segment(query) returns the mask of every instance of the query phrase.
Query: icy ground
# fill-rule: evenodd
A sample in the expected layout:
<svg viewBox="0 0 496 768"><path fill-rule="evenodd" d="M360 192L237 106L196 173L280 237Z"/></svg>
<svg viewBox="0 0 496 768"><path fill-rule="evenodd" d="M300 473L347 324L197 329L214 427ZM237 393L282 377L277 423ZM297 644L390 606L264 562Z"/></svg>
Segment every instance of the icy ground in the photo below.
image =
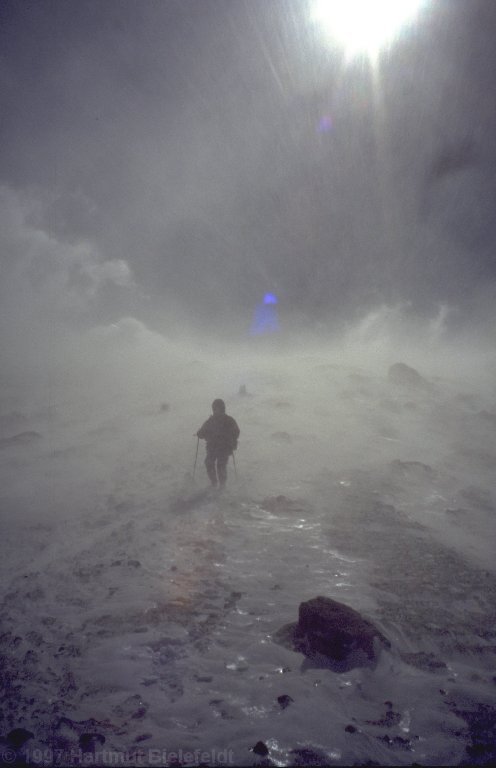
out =
<svg viewBox="0 0 496 768"><path fill-rule="evenodd" d="M302 765L306 764L457 765L489 762L495 756L496 579L494 562L496 438L496 390L489 376L482 385L476 372L461 379L421 369L429 386L408 388L388 381L388 366L358 367L329 356L302 355L286 360L271 357L217 364L175 359L158 374L122 384L80 381L78 386L55 385L35 402L20 391L4 391L0 409L1 551L1 650L3 694L0 728L5 763L17 754L32 764L110 763L143 765L175 763ZM279 628L297 619L299 602L323 594L353 606L376 624L393 644L375 669L357 669L341 674L316 666L274 641ZM223 495L207 494L201 446L194 484L195 432L206 417L213 397L224 397L241 430L235 477L231 463L228 489ZM266 759L251 751L259 740L269 748ZM248 395L237 395L243 383Z"/></svg>

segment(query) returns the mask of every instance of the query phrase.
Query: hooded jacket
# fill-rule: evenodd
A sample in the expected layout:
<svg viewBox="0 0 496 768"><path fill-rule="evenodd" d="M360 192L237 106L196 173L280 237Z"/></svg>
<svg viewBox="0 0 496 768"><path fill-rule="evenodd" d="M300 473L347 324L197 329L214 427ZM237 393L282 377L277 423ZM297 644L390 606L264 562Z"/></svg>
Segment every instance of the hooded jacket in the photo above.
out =
<svg viewBox="0 0 496 768"><path fill-rule="evenodd" d="M213 452L230 453L237 448L237 442L240 432L240 430L234 418L224 413L220 414L215 414L209 417L198 431L197 436L201 439L205 439L207 443L207 452Z"/></svg>

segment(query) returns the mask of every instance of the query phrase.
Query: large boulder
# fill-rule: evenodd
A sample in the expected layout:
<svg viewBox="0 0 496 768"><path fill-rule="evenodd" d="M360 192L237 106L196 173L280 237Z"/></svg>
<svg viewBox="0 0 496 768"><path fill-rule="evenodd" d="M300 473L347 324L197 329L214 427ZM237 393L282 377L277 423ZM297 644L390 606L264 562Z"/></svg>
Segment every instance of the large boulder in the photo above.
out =
<svg viewBox="0 0 496 768"><path fill-rule="evenodd" d="M326 658L333 663L338 672L358 666L375 666L381 649L390 647L390 643L374 625L351 607L326 597L319 596L299 605L299 620L293 631L294 648L315 660Z"/></svg>

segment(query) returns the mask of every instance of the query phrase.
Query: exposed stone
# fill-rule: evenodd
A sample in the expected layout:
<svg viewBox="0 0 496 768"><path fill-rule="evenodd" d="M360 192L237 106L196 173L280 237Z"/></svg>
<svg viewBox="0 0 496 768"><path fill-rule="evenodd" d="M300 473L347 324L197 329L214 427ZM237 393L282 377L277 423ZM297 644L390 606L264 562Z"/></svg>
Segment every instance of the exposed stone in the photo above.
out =
<svg viewBox="0 0 496 768"><path fill-rule="evenodd" d="M262 741L258 741L254 747L253 746L252 751L256 754L264 757L268 755L269 751L266 745Z"/></svg>
<svg viewBox="0 0 496 768"><path fill-rule="evenodd" d="M105 738L102 734L96 733L90 733L86 732L81 734L79 738L79 746L83 752L94 752L97 747L105 743Z"/></svg>
<svg viewBox="0 0 496 768"><path fill-rule="evenodd" d="M311 600L301 603L299 607L299 622L293 627L292 637L294 649L304 653L308 657L317 661L328 660L332 663L329 666L337 671L344 671L360 666L375 666L382 646L389 649L390 643L374 625L350 607L326 597L319 596Z"/></svg>
<svg viewBox="0 0 496 768"><path fill-rule="evenodd" d="M393 705L391 701L385 701L384 703L386 710L383 716L376 720L365 720L369 724L389 728L398 725L401 721L402 716L400 712L395 712L393 709Z"/></svg>
<svg viewBox="0 0 496 768"><path fill-rule="evenodd" d="M459 709L455 706L451 711L457 716L462 718L467 723L471 744L465 748L469 759L460 765L496 766L496 707L488 703L475 703L469 709Z"/></svg>
<svg viewBox="0 0 496 768"><path fill-rule="evenodd" d="M7 733L7 740L9 745L16 749L21 747L30 739L34 737L34 734L28 730L24 728L16 728Z"/></svg>
<svg viewBox="0 0 496 768"><path fill-rule="evenodd" d="M280 696L278 696L277 700L281 708L282 709L286 709L290 704L294 702L294 701L291 696L284 694Z"/></svg>
<svg viewBox="0 0 496 768"><path fill-rule="evenodd" d="M389 746L398 748L402 749L406 751L411 751L412 749L411 743L410 739L399 736L395 736L392 738L387 734L383 735L385 736L379 737L378 735L377 739L383 742Z"/></svg>

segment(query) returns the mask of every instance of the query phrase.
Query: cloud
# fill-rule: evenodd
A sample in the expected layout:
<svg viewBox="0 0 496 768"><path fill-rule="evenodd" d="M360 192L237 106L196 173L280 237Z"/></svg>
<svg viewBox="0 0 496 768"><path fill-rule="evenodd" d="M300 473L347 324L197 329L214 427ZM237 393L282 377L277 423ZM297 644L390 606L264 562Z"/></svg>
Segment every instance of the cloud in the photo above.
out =
<svg viewBox="0 0 496 768"><path fill-rule="evenodd" d="M254 307L266 290L278 291L283 312L298 322L347 322L381 304L410 301L422 312L433 315L439 302L478 314L480 293L494 277L494 112L487 97L494 75L492 22L494 10L438 4L410 41L406 38L384 57L377 80L363 67L342 68L339 57L309 33L304 6L289 15L285 3L247 5L231 3L170 4L83 4L53 13L42 4L31 4L28 14L12 9L3 31L6 47L0 177L27 192L3 191L11 211L2 213L4 259L24 273L25 310L37 302L39 313L103 323L128 314L165 328L178 319L202 331L247 327ZM486 55L465 57L475 43ZM318 132L324 115L333 130ZM484 28L476 20L483 10Z"/></svg>
<svg viewBox="0 0 496 768"><path fill-rule="evenodd" d="M16 192L3 185L0 189L0 246L2 251L0 296L8 305L8 313L3 315L4 321L8 321L9 316L19 314L60 317L70 314L81 314L94 309L93 305L102 289L109 285L119 288L128 288L134 285L132 271L124 259L104 259L96 243L83 239L69 243L40 224L40 211L46 205L42 194Z"/></svg>
<svg viewBox="0 0 496 768"><path fill-rule="evenodd" d="M82 264L81 269L82 274L86 275L91 282L90 295L95 295L99 288L106 284L113 284L120 287L125 287L133 284L133 279L131 270L126 261L119 259L114 259L99 263L89 261Z"/></svg>
<svg viewBox="0 0 496 768"><path fill-rule="evenodd" d="M97 326L92 332L92 336L101 340L111 339L134 343L143 341L164 344L164 337L160 334L156 333L147 328L146 324L133 317L122 317L116 322L101 326Z"/></svg>
<svg viewBox="0 0 496 768"><path fill-rule="evenodd" d="M103 317L122 315L122 308L134 295L136 287L130 267L125 259L115 258L106 259L101 250L91 239L80 239L70 243L59 234L48 230L43 213L49 196L39 190L16 191L6 186L0 186L0 352L6 377L10 377L15 384L34 379L74 363L73 349L77 349L79 330L100 323ZM89 349L82 352L88 359Z"/></svg>

